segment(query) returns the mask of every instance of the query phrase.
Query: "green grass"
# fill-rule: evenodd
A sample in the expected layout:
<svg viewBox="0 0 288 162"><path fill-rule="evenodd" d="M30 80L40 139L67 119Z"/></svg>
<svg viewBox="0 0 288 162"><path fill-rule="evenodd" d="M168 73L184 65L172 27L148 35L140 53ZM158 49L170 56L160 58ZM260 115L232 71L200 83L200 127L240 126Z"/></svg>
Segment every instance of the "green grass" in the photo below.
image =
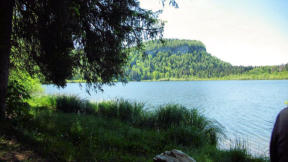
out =
<svg viewBox="0 0 288 162"><path fill-rule="evenodd" d="M34 116L27 121L19 123L13 126L13 133L21 143L32 147L40 155L52 161L151 161L154 156L167 150L175 149L179 149L187 153L200 162L221 161L245 162L246 161L265 161L265 159L253 157L247 153L246 149L241 147L236 147L229 150L219 150L216 143L222 134L220 127L216 124L205 117L195 109L188 109L180 105L164 105L159 107L154 111L144 111L144 104L130 102L123 100L118 100L106 101L98 103L91 103L73 96L43 96L39 98L33 98L29 102L33 107L30 113Z"/></svg>

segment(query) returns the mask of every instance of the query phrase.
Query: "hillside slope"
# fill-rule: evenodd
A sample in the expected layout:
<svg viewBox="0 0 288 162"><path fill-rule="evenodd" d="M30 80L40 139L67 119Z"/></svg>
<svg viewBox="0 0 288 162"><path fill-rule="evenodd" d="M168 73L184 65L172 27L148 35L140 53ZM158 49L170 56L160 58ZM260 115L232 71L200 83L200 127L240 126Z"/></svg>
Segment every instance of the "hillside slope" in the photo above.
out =
<svg viewBox="0 0 288 162"><path fill-rule="evenodd" d="M132 50L129 60L128 65L125 70L129 80L134 80L138 81L143 80L162 80L160 79L168 80L172 79L179 80L185 79L189 80L208 79L276 79L288 79L288 64L275 66L262 66L258 67L246 66L233 66L229 63L223 61L208 53L205 46L202 42L194 40L188 40L166 39L163 43L159 41L151 41L144 44L144 50L140 52L135 50Z"/></svg>
<svg viewBox="0 0 288 162"><path fill-rule="evenodd" d="M159 41L152 41L145 44L145 48L142 52L132 51L130 59L129 65L126 69L126 71L130 80L156 80L166 78L217 78L226 76L231 75L236 75L244 73L249 71L253 69L253 67L233 66L229 63L225 62L210 54L206 50L204 44L199 41L191 40L180 40L171 39L167 40L166 39L164 44Z"/></svg>

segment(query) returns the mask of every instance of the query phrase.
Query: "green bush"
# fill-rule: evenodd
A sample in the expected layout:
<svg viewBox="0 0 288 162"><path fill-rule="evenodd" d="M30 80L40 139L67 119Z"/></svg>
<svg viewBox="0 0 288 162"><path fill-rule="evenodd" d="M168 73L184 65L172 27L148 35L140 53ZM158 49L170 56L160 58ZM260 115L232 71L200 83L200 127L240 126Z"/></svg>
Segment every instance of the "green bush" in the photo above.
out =
<svg viewBox="0 0 288 162"><path fill-rule="evenodd" d="M36 108L34 107L41 108L41 107L44 108L55 109L56 107L56 100L57 96L43 95L35 97L30 98L28 101L27 101L30 106Z"/></svg>
<svg viewBox="0 0 288 162"><path fill-rule="evenodd" d="M8 81L8 89L6 102L7 106L7 109L6 114L9 118L13 119L17 119L25 118L29 117L29 106L27 102L30 97L34 95L34 93L42 91L40 82L37 78L32 78L27 72L14 69L14 70L10 71L10 73Z"/></svg>

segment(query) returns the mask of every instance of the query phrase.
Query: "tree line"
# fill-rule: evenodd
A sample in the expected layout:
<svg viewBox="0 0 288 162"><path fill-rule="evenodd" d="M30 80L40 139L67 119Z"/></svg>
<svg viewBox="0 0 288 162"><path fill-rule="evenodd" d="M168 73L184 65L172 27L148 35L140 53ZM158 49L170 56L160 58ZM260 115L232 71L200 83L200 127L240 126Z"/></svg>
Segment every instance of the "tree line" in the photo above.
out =
<svg viewBox="0 0 288 162"><path fill-rule="evenodd" d="M154 80L174 78L175 79L181 79L222 78L233 75L253 75L272 74L284 71L288 71L288 64L276 66L262 66L258 67L248 66L234 66L229 63L225 62L210 54L206 50L205 46L202 42L193 40L186 40L168 39L164 40L164 43L159 40L146 42L142 51L139 51L132 49L130 53L129 61L125 69L126 74L129 80L134 80L138 81L143 80Z"/></svg>

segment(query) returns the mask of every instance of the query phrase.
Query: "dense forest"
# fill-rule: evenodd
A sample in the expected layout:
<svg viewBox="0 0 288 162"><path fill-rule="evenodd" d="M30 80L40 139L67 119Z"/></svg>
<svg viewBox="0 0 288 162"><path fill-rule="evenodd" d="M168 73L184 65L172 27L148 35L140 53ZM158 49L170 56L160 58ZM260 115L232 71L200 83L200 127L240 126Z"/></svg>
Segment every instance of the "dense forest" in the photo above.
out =
<svg viewBox="0 0 288 162"><path fill-rule="evenodd" d="M205 46L202 42L194 40L187 40L167 39L162 41L159 40L146 42L143 47L142 51L132 49L127 67L125 69L129 80L134 80L138 81L143 80L190 80L213 79L288 79L288 64L276 66L262 66L258 67L246 66L234 66L215 57L208 53Z"/></svg>

